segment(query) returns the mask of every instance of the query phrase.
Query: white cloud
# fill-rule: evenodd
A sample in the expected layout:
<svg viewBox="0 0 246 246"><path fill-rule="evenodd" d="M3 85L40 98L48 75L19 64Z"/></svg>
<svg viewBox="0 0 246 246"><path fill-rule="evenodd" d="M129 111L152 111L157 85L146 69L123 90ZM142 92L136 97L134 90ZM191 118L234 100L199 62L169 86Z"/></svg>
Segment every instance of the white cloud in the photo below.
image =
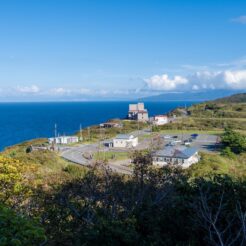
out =
<svg viewBox="0 0 246 246"><path fill-rule="evenodd" d="M92 93L92 91L90 89L86 88L81 88L78 90L79 94L86 95L88 95Z"/></svg>
<svg viewBox="0 0 246 246"><path fill-rule="evenodd" d="M40 88L39 87L35 85L30 85L32 86L18 86L15 88L17 92L23 93L27 93L34 94L40 92Z"/></svg>
<svg viewBox="0 0 246 246"><path fill-rule="evenodd" d="M242 15L244 16L240 16L232 19L231 21L234 22L244 24L246 24L246 15Z"/></svg>
<svg viewBox="0 0 246 246"><path fill-rule="evenodd" d="M195 84L195 85L192 86L192 90L199 90L201 88L199 86Z"/></svg>
<svg viewBox="0 0 246 246"><path fill-rule="evenodd" d="M57 88L54 88L50 90L51 93L49 94L60 95L67 95L71 93L71 90L70 89L66 89L61 87Z"/></svg>
<svg viewBox="0 0 246 246"><path fill-rule="evenodd" d="M223 71L206 71L196 72L186 76L175 76L174 79L169 79L168 74L160 75L154 75L149 79L145 80L146 84L149 89L156 90L170 91L175 90L188 90L211 89L246 89L246 70L225 70Z"/></svg>
<svg viewBox="0 0 246 246"><path fill-rule="evenodd" d="M174 78L172 79L166 74L162 74L164 75L155 75L150 78L145 80L145 81L150 89L158 90L162 90L167 91L175 89L180 85L183 85L187 83L188 81L185 77L179 76L174 76Z"/></svg>
<svg viewBox="0 0 246 246"><path fill-rule="evenodd" d="M229 86L234 89L246 89L246 70L241 70L237 71L225 71L224 73L224 77L225 81L228 85Z"/></svg>
<svg viewBox="0 0 246 246"><path fill-rule="evenodd" d="M100 89L102 90L96 91L96 95L97 94L104 96L112 92L109 91L104 89Z"/></svg>

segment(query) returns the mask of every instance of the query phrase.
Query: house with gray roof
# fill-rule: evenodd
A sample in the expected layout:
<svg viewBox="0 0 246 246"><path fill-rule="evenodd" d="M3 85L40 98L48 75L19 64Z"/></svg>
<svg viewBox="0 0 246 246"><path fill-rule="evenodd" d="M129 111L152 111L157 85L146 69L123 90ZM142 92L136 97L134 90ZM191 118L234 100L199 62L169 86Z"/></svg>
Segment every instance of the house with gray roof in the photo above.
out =
<svg viewBox="0 0 246 246"><path fill-rule="evenodd" d="M179 165L183 167L184 168L186 168L193 164L198 162L200 158L198 154L198 149L194 148L191 148L183 146L166 146L162 149L157 151L152 154L153 161L153 165L159 166L162 167L162 166L170 164L175 165Z"/></svg>

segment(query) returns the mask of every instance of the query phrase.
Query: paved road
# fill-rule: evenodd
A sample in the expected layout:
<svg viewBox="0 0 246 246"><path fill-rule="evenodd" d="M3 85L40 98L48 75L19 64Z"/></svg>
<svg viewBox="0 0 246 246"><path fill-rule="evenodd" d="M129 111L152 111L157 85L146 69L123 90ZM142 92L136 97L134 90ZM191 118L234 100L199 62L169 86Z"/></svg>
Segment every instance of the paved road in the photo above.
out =
<svg viewBox="0 0 246 246"><path fill-rule="evenodd" d="M85 166L91 166L93 161L86 158L85 159L85 155L87 155L92 154L98 150L98 144L89 144L85 145L82 145L74 147L61 147L60 150L60 155L65 159L72 162ZM108 163L108 165L113 171L124 174L131 174L133 170L125 165L130 160L125 160L123 161L117 161L112 163Z"/></svg>

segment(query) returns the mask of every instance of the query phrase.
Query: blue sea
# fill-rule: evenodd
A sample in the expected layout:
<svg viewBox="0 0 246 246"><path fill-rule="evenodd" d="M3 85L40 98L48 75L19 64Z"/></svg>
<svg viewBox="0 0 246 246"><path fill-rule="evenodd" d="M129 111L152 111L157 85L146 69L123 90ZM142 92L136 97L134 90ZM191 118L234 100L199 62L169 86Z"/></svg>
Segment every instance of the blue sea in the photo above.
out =
<svg viewBox="0 0 246 246"><path fill-rule="evenodd" d="M101 123L113 118L123 118L127 116L129 102L66 102L26 103L0 103L0 149L28 140L36 138L50 137L54 135L54 125L57 124L57 130L59 134L72 134L78 130L81 123L82 128L92 125ZM179 106L189 106L196 102L182 102L146 102L144 106L148 109L150 117L156 114L163 114Z"/></svg>

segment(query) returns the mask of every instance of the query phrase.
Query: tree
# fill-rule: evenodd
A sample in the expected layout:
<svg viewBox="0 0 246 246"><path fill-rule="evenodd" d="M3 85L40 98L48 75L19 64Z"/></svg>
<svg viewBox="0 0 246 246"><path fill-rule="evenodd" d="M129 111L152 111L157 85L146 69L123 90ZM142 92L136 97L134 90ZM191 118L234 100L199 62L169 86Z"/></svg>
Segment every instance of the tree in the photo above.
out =
<svg viewBox="0 0 246 246"><path fill-rule="evenodd" d="M228 147L235 153L239 154L245 151L246 151L246 137L237 132L236 132L229 128L226 128L224 133L222 137L222 142L224 145L224 146Z"/></svg>
<svg viewBox="0 0 246 246"><path fill-rule="evenodd" d="M246 184L239 182L234 182L229 177L215 176L215 177L207 181L203 179L196 180L196 182L197 197L193 200L194 210L197 216L196 222L201 229L205 230L207 235L203 238L208 245L221 246L230 246L245 245L246 241L246 211L244 199L245 199L245 190L241 188Z"/></svg>
<svg viewBox="0 0 246 246"><path fill-rule="evenodd" d="M134 169L133 174L134 174L134 178L140 185L140 189L143 189L144 183L144 179L146 179L148 175L149 169L152 164L152 157L150 152L145 153L142 151L135 151L132 155L132 161L134 165Z"/></svg>
<svg viewBox="0 0 246 246"><path fill-rule="evenodd" d="M0 204L0 246L26 246L41 245L45 243L46 239L44 231L37 223L22 216L18 215L13 211L7 208Z"/></svg>

